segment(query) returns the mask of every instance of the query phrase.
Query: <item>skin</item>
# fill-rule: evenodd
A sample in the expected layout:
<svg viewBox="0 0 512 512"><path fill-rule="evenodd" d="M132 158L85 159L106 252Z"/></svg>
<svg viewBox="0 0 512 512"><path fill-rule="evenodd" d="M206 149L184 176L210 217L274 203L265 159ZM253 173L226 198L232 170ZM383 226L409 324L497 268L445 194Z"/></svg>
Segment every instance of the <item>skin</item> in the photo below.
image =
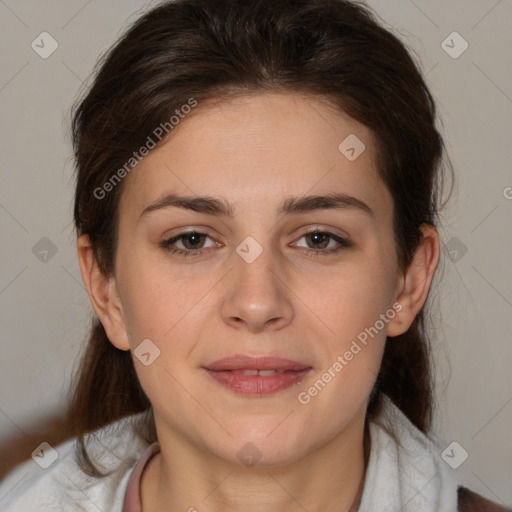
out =
<svg viewBox="0 0 512 512"><path fill-rule="evenodd" d="M386 338L406 332L425 300L440 255L437 230L424 225L422 240L410 267L403 272L398 265L392 230L393 199L377 173L375 138L366 127L312 97L273 93L233 98L197 111L183 120L166 143L149 153L127 178L120 203L119 240L114 275L106 276L99 271L87 235L77 241L82 276L93 305L112 343L121 350L134 350L145 339L150 339L162 352L149 367L134 358L138 377L153 406L161 453L153 458L141 478L143 511L183 510L214 511L348 511L364 479L363 430L367 403L379 369ZM244 397L220 386L201 367L234 353L254 355L275 355L303 362L313 368L300 384L266 397ZM402 310L306 405L299 403L298 394L309 389L365 329L373 324L397 302ZM373 214L356 207L310 211L279 216L276 211L287 196L323 195L335 192L347 194L367 203ZM215 216L174 207L161 208L141 216L143 209L170 193L219 197L233 205L234 218ZM208 233L202 241L179 239L174 246L191 251L203 248L205 252L196 257L177 256L160 246L160 242L188 230ZM337 148L349 134L356 134L367 148L355 161L349 161ZM351 245L327 256L320 252L340 245L329 237L323 243L306 235L316 229L347 238ZM250 235L264 250L251 264L241 258L235 249ZM256 465L247 468L236 455L250 441L262 455ZM319 256L309 257L308 249Z"/></svg>

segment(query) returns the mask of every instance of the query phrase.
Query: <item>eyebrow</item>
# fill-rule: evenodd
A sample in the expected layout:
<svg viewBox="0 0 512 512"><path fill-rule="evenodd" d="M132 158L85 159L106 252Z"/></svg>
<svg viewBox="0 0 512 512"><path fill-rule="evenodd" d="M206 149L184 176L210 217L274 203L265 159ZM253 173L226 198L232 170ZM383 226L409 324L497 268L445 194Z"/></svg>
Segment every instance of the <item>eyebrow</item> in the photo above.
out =
<svg viewBox="0 0 512 512"><path fill-rule="evenodd" d="M349 195L341 193L333 193L325 195L315 195L300 197L287 197L278 210L278 215L282 215L297 214L326 209L352 209L359 210L373 217L376 217L373 211L364 201ZM235 217L233 206L223 199L219 199L208 196L182 196L175 194L169 194L144 208L140 216L140 218L152 212L166 208L175 207L190 210L201 213L218 216L223 216L231 218Z"/></svg>

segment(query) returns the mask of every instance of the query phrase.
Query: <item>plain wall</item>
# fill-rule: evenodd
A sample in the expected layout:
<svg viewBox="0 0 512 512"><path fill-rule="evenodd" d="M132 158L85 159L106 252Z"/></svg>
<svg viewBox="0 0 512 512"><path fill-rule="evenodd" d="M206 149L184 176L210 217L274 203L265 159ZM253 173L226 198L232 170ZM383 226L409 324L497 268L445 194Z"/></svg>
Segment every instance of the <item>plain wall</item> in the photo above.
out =
<svg viewBox="0 0 512 512"><path fill-rule="evenodd" d="M512 126L512 2L493 0L373 0L369 2L387 24L415 52L439 107L448 151L457 175L456 187L444 217L441 235L445 247L431 302L437 309L433 316L439 404L436 417L436 434L443 449L455 440L470 454L467 460L454 472L470 488L496 501L511 504L512 416L512 270ZM70 382L71 368L86 336L91 310L79 273L72 225L73 167L67 113L99 55L110 46L141 9L154 3L131 0L96 1L76 0L26 1L0 1L0 30L2 61L0 68L1 156L0 220L2 239L0 286L1 350L0 365L0 443L12 436L35 432L45 419L62 409ZM45 30L59 43L56 52L43 60L30 45ZM442 48L442 42L456 30L470 46L456 59ZM463 41L447 39L453 55Z"/></svg>

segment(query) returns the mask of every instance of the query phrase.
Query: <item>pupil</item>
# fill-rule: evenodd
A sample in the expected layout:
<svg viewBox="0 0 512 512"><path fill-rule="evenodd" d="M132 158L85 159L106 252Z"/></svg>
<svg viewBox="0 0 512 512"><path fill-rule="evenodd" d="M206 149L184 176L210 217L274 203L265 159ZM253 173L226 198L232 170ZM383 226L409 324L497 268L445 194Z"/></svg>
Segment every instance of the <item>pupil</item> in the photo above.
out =
<svg viewBox="0 0 512 512"><path fill-rule="evenodd" d="M187 235L187 241L190 242L191 245L198 244L196 243L200 242L201 235L197 233L192 233Z"/></svg>
<svg viewBox="0 0 512 512"><path fill-rule="evenodd" d="M324 233L317 232L313 232L311 235L311 237L314 245L315 244L319 244L326 240L325 239L327 235Z"/></svg>

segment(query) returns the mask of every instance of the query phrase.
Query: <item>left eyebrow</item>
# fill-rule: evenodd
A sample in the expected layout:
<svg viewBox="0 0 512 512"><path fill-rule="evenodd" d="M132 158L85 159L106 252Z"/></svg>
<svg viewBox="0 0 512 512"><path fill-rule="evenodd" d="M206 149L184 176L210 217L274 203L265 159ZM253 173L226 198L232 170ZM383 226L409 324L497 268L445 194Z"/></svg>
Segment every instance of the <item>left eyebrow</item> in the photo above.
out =
<svg viewBox="0 0 512 512"><path fill-rule="evenodd" d="M291 197L286 199L279 210L278 214L287 214L300 213L325 209L358 209L374 217L375 215L372 209L363 201L355 197L346 194L336 193L325 195L317 195L301 197Z"/></svg>
<svg viewBox="0 0 512 512"><path fill-rule="evenodd" d="M300 197L287 197L277 212L280 215L285 214L285 215L302 213L326 209L354 209L359 210L375 218L373 210L363 201L350 195L338 193L325 195L316 195ZM143 217L151 212L165 208L173 207L191 210L196 212L219 216L234 218L235 215L233 206L224 200L215 198L208 196L182 196L175 194L170 194L145 207L140 216Z"/></svg>

